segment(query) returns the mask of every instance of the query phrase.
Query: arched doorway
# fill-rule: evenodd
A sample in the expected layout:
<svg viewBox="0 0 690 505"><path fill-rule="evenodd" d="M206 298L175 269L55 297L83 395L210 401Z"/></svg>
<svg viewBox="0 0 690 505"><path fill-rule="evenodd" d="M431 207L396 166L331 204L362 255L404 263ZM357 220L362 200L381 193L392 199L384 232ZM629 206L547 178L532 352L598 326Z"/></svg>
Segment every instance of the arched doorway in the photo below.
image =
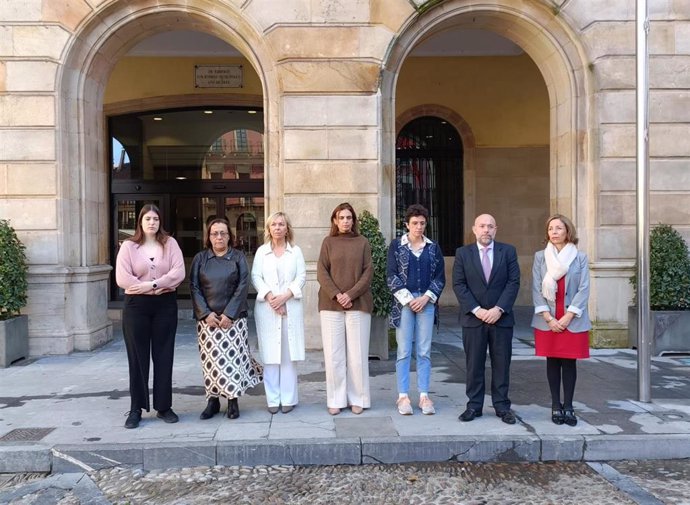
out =
<svg viewBox="0 0 690 505"><path fill-rule="evenodd" d="M405 212L408 206L415 203L423 204L430 212L426 232L428 236L439 243L441 249L449 256L462 241L463 233L462 227L463 191L463 146L460 136L455 128L444 119L436 116L423 116L412 120L403 126L396 139L396 236L405 233L404 220Z"/></svg>
<svg viewBox="0 0 690 505"><path fill-rule="evenodd" d="M590 154L586 140L588 80L576 41L550 9L533 2L517 12L509 1L473 4L461 1L448 0L440 7L430 9L413 22L391 48L382 79L384 130L384 166L394 163L395 154L389 146L395 145L393 124L400 124L400 118L421 101L431 102L451 109L465 119L474 133L476 144L464 150L463 204L465 244L474 239L469 231L476 214L487 212L495 214L499 222L499 239L516 244L520 255L523 287L529 285L532 255L540 245L542 224L545 217L556 210L575 217L579 229L591 228L592 213L579 212L593 195L584 190L586 179L577 174L585 174ZM431 66L425 63L426 51L435 41L441 41L443 62ZM466 54L467 41L478 34L484 42L483 53ZM396 189L395 176L382 182L393 201ZM477 103L477 98L493 91L498 99ZM519 304L530 304L528 289L522 289ZM525 99L520 87L531 93L537 85L541 90ZM456 66L456 57L468 60ZM449 296L446 303L456 303ZM536 105L524 108L525 102ZM499 124L503 131L494 130Z"/></svg>
<svg viewBox="0 0 690 505"><path fill-rule="evenodd" d="M64 348L53 347L56 352L69 352L74 349L90 349L108 340L112 331L107 309L111 270L111 246L114 215L109 192L110 144L107 129L107 115L195 106L245 106L263 110L265 129L270 132L277 117L267 109L270 96L277 96L275 80L267 79L265 65L272 60L261 32L235 6L223 3L210 5L206 0L172 1L152 9L147 4L135 2L113 2L82 22L70 42L57 78L58 114L58 180L57 211L61 233L58 238L59 262L66 266L69 277L61 282L71 295L64 298L64 313L76 316L64 320L64 328L56 328L54 321L45 323L52 334L75 335L73 348L66 337ZM194 91L163 98L155 93L118 103L106 112L104 104L107 85L118 62L139 42L154 35L173 30L197 31L210 35L235 48L255 72L259 94L252 96L231 93L216 93L212 96ZM266 139L264 155L266 165L277 166L278 136ZM262 199L277 192L279 178L266 177ZM116 137L128 152L128 139ZM153 83L166 83L159 75ZM38 328L45 324L34 318ZM135 156L128 155L130 165Z"/></svg>

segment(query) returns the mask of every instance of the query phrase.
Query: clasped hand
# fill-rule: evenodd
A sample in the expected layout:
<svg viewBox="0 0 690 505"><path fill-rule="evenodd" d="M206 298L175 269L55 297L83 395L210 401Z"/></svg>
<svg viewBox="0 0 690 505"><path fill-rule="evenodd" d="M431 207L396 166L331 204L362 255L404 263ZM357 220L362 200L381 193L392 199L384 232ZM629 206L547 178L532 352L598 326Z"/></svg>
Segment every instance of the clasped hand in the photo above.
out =
<svg viewBox="0 0 690 505"><path fill-rule="evenodd" d="M285 304L292 297L292 293L289 289L287 292L279 295L273 295L272 292L267 293L265 298L273 310L283 317L287 312Z"/></svg>
<svg viewBox="0 0 690 505"><path fill-rule="evenodd" d="M480 308L476 313L476 317L483 321L485 323L490 324L494 324L501 318L502 312L498 307L494 307L490 309L486 309Z"/></svg>
<svg viewBox="0 0 690 505"><path fill-rule="evenodd" d="M125 289L125 294L132 295L150 293L148 292L154 291L153 285L153 281L145 281L132 285Z"/></svg>
<svg viewBox="0 0 690 505"><path fill-rule="evenodd" d="M205 322L207 323L209 327L227 329L231 328L234 323L232 319L228 318L225 314L221 314L219 317L216 313L212 312L205 318Z"/></svg>
<svg viewBox="0 0 690 505"><path fill-rule="evenodd" d="M409 307L413 312L418 313L422 311L425 307L429 301L429 297L426 295L422 295L416 298L415 298L409 302Z"/></svg>
<svg viewBox="0 0 690 505"><path fill-rule="evenodd" d="M336 295L336 299L341 306L345 309L349 309L352 308L353 304L348 294L344 293L340 293Z"/></svg>
<svg viewBox="0 0 690 505"><path fill-rule="evenodd" d="M566 314L559 319L553 318L547 323L550 330L555 333L559 333L565 331L575 315L571 312L566 312Z"/></svg>

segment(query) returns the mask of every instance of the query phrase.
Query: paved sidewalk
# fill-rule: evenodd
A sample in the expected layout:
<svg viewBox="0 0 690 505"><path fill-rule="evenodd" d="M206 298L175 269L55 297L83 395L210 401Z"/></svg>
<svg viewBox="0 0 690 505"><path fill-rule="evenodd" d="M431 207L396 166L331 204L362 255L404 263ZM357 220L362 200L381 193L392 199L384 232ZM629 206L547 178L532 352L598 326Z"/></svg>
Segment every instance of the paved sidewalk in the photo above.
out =
<svg viewBox="0 0 690 505"><path fill-rule="evenodd" d="M155 418L155 411L145 414L139 429L125 430L123 426L129 405L126 355L119 326L115 326L116 339L97 351L36 359L0 371L0 472L81 472L121 465L147 469L215 465L396 463L414 461L595 461L629 459L690 458L690 356L653 358L653 403L637 403L636 352L631 350L593 351L592 357L579 363L575 407L580 420L578 427L556 426L550 422L550 404L543 358L534 358L530 330L522 326L515 331L510 399L519 422L510 427L494 416L487 396L483 417L466 424L456 419L465 406L465 370L461 333L452 310L445 309L433 347L432 397L438 414L424 417L416 407L414 416L399 416L395 408L395 359L370 361L372 408L357 416L347 411L332 417L326 411L322 352L310 352L300 367L300 404L291 414L268 414L261 385L240 400L241 418L232 421L220 414L205 422L197 418L205 403L193 321L180 321L177 337L174 376L174 408L181 422L170 425Z"/></svg>

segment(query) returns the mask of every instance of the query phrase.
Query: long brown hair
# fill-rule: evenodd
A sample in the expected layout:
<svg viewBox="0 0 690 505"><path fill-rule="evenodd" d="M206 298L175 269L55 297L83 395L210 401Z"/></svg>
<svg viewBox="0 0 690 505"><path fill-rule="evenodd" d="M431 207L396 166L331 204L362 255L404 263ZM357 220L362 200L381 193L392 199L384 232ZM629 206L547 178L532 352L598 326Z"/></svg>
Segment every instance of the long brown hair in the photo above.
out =
<svg viewBox="0 0 690 505"><path fill-rule="evenodd" d="M560 214L554 214L548 218L545 224L545 236L544 243L548 244L549 240L549 236L548 231L549 226L552 221L557 219L561 221L564 225L566 229L566 243L571 243L577 245L579 241L576 230L575 226L572 221L568 218Z"/></svg>
<svg viewBox="0 0 690 505"><path fill-rule="evenodd" d="M155 212L159 219L159 227L156 233L156 241L164 246L170 234L164 230L161 217L160 209L154 204L150 203L144 205L138 214L137 223L134 235L128 239L140 245L144 243L145 239L145 235L143 231L142 221L145 214L151 211Z"/></svg>
<svg viewBox="0 0 690 505"><path fill-rule="evenodd" d="M214 224L222 224L226 225L229 237L228 245L228 249L233 248L234 244L234 237L230 228L228 220L224 218L215 218L209 222L207 226L206 233L205 245L207 249L212 249L212 243L210 237L211 229Z"/></svg>
<svg viewBox="0 0 690 505"><path fill-rule="evenodd" d="M358 222L356 213L352 206L347 202L345 202L338 205L333 211L330 218L331 222L330 236L338 236L339 234L338 226L334 221L337 217L339 212L343 210L348 210L352 213L353 222L351 230L351 233L356 236L359 235L358 226Z"/></svg>

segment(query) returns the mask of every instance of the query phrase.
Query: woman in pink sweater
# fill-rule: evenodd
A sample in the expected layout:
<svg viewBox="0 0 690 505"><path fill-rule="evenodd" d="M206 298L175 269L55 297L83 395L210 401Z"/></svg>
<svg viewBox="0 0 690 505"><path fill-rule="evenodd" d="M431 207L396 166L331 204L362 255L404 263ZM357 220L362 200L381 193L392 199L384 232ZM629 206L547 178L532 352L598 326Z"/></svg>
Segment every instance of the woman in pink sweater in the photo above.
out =
<svg viewBox="0 0 690 505"><path fill-rule="evenodd" d="M123 315L123 333L128 356L131 405L124 428L137 428L141 420L141 409L150 410L148 385L150 360L154 363L153 405L158 417L169 423L176 423L179 419L172 409L172 374L175 336L177 325L177 312L176 289L185 277L183 255L177 243L161 226L159 209L154 204L146 204L140 211L134 236L123 242L117 255L116 268L116 283L126 291Z"/></svg>

